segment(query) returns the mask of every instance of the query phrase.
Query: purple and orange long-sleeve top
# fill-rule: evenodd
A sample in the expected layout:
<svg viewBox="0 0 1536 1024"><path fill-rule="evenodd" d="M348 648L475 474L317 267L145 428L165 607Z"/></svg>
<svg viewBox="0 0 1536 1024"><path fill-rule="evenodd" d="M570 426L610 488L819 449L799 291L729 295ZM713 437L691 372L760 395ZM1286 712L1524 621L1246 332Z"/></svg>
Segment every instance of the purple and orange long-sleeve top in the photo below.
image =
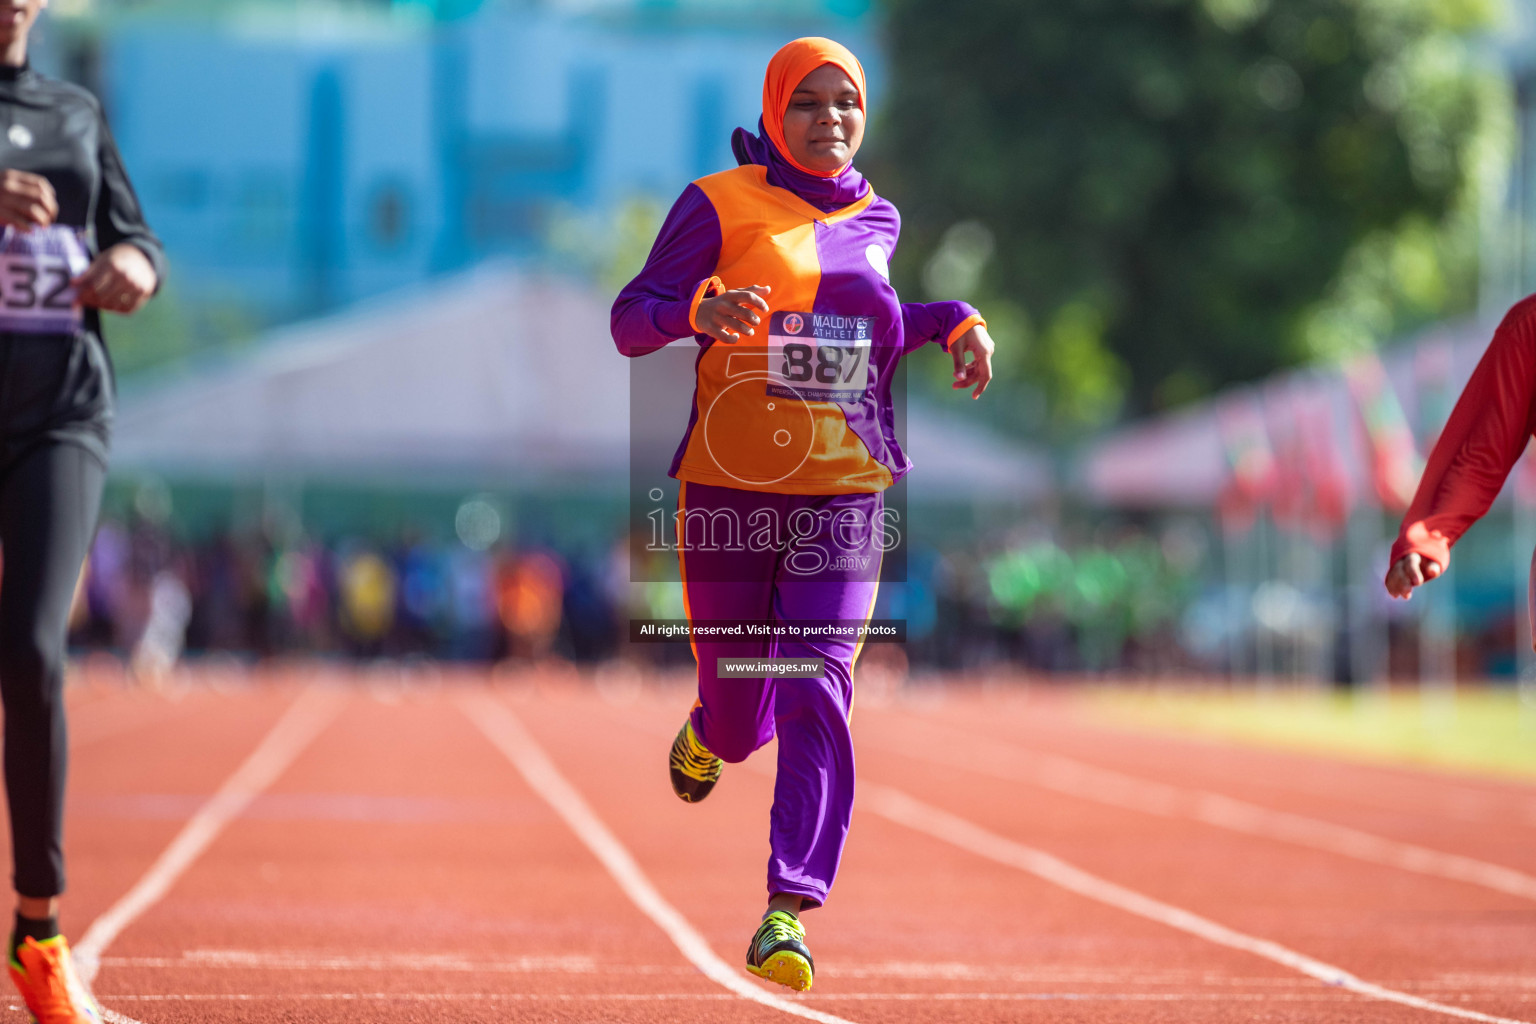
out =
<svg viewBox="0 0 1536 1024"><path fill-rule="evenodd" d="M1390 555L1391 564L1410 552L1435 561L1443 568L1448 565L1451 547L1488 510L1536 429L1536 295L1522 300L1509 310L1458 400L1433 449Z"/></svg>
<svg viewBox="0 0 1536 1024"><path fill-rule="evenodd" d="M639 356L691 335L699 344L691 417L669 472L682 481L798 495L882 492L911 467L895 436L892 375L901 355L931 341L945 347L983 318L966 302L901 303L888 280L888 265L900 233L899 213L891 203L877 196L853 167L834 179L813 178L788 167L764 139L738 130L732 142L741 166L699 179L686 188L667 216L643 270L620 293L612 309L611 332L622 355ZM698 331L693 318L702 299L719 291L768 284L770 313L754 335L726 345Z"/></svg>

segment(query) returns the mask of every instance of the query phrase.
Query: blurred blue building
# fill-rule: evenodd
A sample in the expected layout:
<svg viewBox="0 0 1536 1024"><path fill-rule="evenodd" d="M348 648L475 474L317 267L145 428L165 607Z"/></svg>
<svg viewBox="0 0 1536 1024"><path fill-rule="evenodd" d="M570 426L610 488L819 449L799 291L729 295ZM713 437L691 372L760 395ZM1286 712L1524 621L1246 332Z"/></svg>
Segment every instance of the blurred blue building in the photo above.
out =
<svg viewBox="0 0 1536 1024"><path fill-rule="evenodd" d="M665 205L694 177L731 165L729 130L758 118L763 67L777 46L799 34L833 34L866 58L876 93L881 76L867 0L498 2L488 0L114 4L76 0L75 26L96 25L91 61L124 156L152 223L167 243L181 300L236 302L267 324L311 314L494 256L540 257L554 221L573 210L601 222L640 197Z"/></svg>

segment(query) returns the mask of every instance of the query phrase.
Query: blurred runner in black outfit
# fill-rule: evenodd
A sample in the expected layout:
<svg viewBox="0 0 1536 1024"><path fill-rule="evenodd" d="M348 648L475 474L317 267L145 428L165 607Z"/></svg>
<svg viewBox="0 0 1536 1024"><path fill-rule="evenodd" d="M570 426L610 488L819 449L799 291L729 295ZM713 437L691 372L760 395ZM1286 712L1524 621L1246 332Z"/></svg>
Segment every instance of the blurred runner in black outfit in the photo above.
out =
<svg viewBox="0 0 1536 1024"><path fill-rule="evenodd" d="M9 956L10 974L39 1024L98 1022L101 1014L75 975L67 944L57 928L58 897L65 889L61 834L67 751L63 680L67 617L80 568L94 533L104 480L114 396L112 367L100 334L100 309L125 314L138 310L157 290L164 268L162 248L145 223L96 98L77 86L44 78L27 64L27 37L46 0L0 0L0 362L0 691L4 712L4 772L10 812L17 911Z"/></svg>

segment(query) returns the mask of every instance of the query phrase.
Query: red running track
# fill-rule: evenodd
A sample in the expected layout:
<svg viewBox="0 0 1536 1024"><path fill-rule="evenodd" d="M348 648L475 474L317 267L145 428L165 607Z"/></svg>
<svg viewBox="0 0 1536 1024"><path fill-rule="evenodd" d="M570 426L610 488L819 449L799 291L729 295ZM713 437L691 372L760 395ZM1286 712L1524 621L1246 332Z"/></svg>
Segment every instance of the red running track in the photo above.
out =
<svg viewBox="0 0 1536 1024"><path fill-rule="evenodd" d="M772 749L729 769L709 802L689 807L671 797L662 760L690 696L675 680L557 676L440 676L332 675L272 670L250 679L151 694L87 678L71 695L75 750L67 840L72 882L63 922L79 948L101 952L96 992L112 1012L137 1021L853 1021L1536 1021L1536 898L1519 895L1519 878L1536 876L1532 826L1519 819L1536 801L1536 787L1188 741L1097 726L1067 701L970 690L859 705L854 721L862 789L842 873L829 905L805 918L819 970L814 991L798 997L741 972L741 953L761 911ZM1510 872L1514 891L1297 841L1329 827ZM1201 809L1246 807L1248 832ZM1347 984L1326 984L1308 973L1348 972Z"/></svg>

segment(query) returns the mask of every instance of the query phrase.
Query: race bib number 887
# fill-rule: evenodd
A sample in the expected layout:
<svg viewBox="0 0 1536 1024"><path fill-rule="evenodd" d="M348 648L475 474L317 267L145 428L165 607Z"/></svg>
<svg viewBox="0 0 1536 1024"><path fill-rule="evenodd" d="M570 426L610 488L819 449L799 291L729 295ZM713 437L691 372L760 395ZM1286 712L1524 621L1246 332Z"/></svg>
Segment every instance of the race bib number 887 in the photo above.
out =
<svg viewBox="0 0 1536 1024"><path fill-rule="evenodd" d="M70 282L89 266L89 255L79 231L71 227L55 225L23 232L13 227L6 227L0 237L0 331L21 333L72 334L82 327L82 312Z"/></svg>
<svg viewBox="0 0 1536 1024"><path fill-rule="evenodd" d="M857 403L863 400L869 385L871 339L875 317L786 311L771 313L768 340L769 395L813 401Z"/></svg>

